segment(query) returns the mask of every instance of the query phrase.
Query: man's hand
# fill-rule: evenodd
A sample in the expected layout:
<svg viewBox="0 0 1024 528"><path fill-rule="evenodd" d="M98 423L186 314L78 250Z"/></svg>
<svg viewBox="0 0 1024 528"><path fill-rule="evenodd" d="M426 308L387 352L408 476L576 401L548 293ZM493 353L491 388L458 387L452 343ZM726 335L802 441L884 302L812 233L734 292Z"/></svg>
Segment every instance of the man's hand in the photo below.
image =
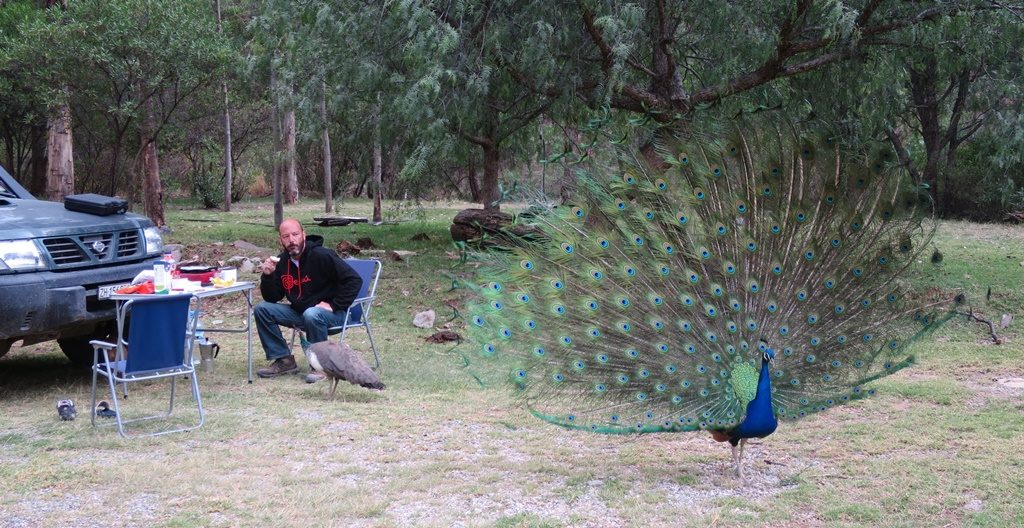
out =
<svg viewBox="0 0 1024 528"><path fill-rule="evenodd" d="M328 311L333 312L333 310L332 306L328 303L324 301L322 301L316 305L316 307L321 308Z"/></svg>
<svg viewBox="0 0 1024 528"><path fill-rule="evenodd" d="M276 267L277 262L279 262L280 258L272 256L265 259L261 266L261 270L262 274L267 275L272 274Z"/></svg>

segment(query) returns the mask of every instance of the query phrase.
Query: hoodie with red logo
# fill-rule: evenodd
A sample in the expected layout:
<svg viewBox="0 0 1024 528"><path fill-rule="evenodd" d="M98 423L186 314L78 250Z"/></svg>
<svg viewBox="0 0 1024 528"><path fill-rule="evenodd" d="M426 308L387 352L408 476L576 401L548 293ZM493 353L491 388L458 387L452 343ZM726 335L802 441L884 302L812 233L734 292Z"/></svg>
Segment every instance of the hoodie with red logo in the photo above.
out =
<svg viewBox="0 0 1024 528"><path fill-rule="evenodd" d="M293 262L287 252L282 252L273 274L261 276L260 288L263 299L268 302L277 302L284 298L288 299L293 309L299 313L323 301L329 302L335 312L341 312L347 309L357 297L362 285L361 277L333 251L323 247L323 237L316 235L306 235L304 249L297 262Z"/></svg>

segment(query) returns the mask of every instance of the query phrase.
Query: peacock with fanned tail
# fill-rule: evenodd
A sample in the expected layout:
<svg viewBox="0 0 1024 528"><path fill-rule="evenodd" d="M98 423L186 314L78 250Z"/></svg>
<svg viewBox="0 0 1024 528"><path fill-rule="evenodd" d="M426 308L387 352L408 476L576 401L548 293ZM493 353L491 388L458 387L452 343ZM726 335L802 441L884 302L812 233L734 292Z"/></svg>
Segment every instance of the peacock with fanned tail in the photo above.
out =
<svg viewBox="0 0 1024 528"><path fill-rule="evenodd" d="M742 449L746 439L771 435L780 420L797 419L874 393L864 385L912 364L908 346L953 315L953 295L912 296L900 279L920 258L935 228L927 194L909 184L884 150L861 154L825 135L810 140L785 127L762 125L758 128L735 126L718 140L695 134L658 140L652 154L620 147L601 165L595 161L580 175L575 204L563 206L536 204L518 220L528 226L528 236L503 236L504 248L472 254L480 264L468 285L476 294L468 309L467 328L478 353L501 363L536 417L561 426L603 433L641 433L709 430L716 440L731 442L737 473L742 477Z"/></svg>

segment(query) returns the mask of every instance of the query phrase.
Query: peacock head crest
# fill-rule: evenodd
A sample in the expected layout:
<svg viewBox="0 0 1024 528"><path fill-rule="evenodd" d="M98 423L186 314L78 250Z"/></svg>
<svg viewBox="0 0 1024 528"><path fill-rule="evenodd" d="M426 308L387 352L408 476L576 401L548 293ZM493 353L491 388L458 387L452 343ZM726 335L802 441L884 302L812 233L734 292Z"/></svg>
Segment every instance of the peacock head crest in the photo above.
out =
<svg viewBox="0 0 1024 528"><path fill-rule="evenodd" d="M775 353L769 346L766 340L760 339L758 344L758 348L762 353L762 359L764 362L773 363L775 358Z"/></svg>

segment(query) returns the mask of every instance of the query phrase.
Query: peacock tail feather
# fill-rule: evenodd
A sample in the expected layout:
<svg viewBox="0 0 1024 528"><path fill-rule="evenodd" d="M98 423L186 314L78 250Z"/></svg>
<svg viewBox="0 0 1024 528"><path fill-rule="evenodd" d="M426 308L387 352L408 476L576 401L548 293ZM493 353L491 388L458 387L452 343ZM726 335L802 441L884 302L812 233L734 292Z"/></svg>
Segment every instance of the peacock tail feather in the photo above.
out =
<svg viewBox="0 0 1024 528"><path fill-rule="evenodd" d="M761 363L760 339L777 353L771 369L772 404L779 419L795 419L873 393L863 385L912 364L908 345L953 315L951 298L913 298L900 279L925 251L934 229L928 197L904 179L888 152L854 152L828 136L802 137L783 127L736 127L713 138L694 135L659 140L652 153L618 146L603 164L593 158L580 175L574 204L563 206L537 204L518 221L530 224L531 237L510 237L507 247L473 255L480 265L470 286L476 295L468 308L468 332L480 356L500 360L536 416L559 425L607 433L734 429L756 392Z"/></svg>

